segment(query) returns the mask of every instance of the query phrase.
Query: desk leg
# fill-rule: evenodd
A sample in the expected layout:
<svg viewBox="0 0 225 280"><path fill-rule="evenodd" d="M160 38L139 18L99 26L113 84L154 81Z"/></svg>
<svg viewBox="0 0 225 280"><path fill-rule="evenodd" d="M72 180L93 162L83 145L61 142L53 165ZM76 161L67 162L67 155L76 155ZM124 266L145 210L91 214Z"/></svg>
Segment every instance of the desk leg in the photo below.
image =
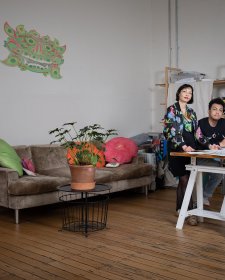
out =
<svg viewBox="0 0 225 280"><path fill-rule="evenodd" d="M188 206L190 201L193 190L194 187L197 174L197 170L192 170L189 178L186 190L183 201L179 216L177 222L176 228L178 229L182 229L183 227L184 221L187 215Z"/></svg>
<svg viewBox="0 0 225 280"><path fill-rule="evenodd" d="M221 208L220 213L222 216L225 216L225 195L223 201Z"/></svg>
<svg viewBox="0 0 225 280"><path fill-rule="evenodd" d="M196 157L191 157L191 165L196 165Z"/></svg>
<svg viewBox="0 0 225 280"><path fill-rule="evenodd" d="M197 199L197 208L202 211L203 209L203 187L202 172L198 172L196 181L196 185ZM199 216L198 219L201 222L203 222L204 218Z"/></svg>

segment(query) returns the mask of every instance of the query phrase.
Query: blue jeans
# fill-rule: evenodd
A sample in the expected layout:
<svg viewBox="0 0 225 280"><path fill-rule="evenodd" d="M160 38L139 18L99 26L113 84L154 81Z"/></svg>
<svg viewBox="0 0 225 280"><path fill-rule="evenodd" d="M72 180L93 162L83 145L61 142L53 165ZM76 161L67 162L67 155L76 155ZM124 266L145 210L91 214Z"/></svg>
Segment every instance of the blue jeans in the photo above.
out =
<svg viewBox="0 0 225 280"><path fill-rule="evenodd" d="M206 172L208 173L203 173L203 197L206 198L212 197L213 193L217 187L221 182L223 178L223 174L214 173L210 173ZM215 159L207 159L201 158L197 159L197 165L213 166L217 166L217 167L221 166L221 164L219 160Z"/></svg>

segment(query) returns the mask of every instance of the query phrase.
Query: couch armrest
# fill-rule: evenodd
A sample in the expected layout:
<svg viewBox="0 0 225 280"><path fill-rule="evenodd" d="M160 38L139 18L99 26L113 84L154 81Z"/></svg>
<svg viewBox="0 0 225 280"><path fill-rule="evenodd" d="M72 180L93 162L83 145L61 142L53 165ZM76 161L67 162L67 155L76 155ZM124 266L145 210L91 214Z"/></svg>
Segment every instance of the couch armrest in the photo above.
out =
<svg viewBox="0 0 225 280"><path fill-rule="evenodd" d="M13 170L8 168L4 168L0 167L0 206L3 206L8 207L8 186L10 182L15 180L19 179L18 173L17 172Z"/></svg>

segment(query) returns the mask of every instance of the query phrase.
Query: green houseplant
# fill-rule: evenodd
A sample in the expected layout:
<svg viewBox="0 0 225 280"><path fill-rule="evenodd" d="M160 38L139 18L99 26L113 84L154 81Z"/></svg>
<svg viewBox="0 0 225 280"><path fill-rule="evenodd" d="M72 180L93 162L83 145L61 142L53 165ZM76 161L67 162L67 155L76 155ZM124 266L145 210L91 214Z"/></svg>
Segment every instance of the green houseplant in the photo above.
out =
<svg viewBox="0 0 225 280"><path fill-rule="evenodd" d="M69 122L71 123L66 123L59 127L48 132L55 137L55 140L50 143L53 144L59 144L67 150L67 155L68 163L70 168L72 180L71 187L75 189L79 189L83 188L88 189L94 188L95 184L94 180L95 170L96 165L101 164L104 159L104 144L108 137L114 135L118 135L115 129L106 130L98 124L89 125L84 127L80 129L76 129L77 122ZM92 178L90 184L85 182L88 177L88 172L92 173ZM82 179L78 179L77 172L80 172L84 174ZM75 168L79 166L79 169Z"/></svg>

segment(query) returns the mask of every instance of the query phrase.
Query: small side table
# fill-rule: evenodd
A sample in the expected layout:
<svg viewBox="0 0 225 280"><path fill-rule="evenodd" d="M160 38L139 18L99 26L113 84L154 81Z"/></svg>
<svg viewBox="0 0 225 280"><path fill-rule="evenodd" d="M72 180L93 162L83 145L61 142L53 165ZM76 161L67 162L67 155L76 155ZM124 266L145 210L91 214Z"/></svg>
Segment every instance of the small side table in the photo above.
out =
<svg viewBox="0 0 225 280"><path fill-rule="evenodd" d="M63 211L62 224L62 230L66 230L76 232L82 232L87 237L89 232L100 230L106 228L108 212L108 207L110 191L111 187L107 185L101 184L97 184L94 189L85 191L81 190L73 190L70 185L66 185L58 187L59 193L59 200L64 203Z"/></svg>

